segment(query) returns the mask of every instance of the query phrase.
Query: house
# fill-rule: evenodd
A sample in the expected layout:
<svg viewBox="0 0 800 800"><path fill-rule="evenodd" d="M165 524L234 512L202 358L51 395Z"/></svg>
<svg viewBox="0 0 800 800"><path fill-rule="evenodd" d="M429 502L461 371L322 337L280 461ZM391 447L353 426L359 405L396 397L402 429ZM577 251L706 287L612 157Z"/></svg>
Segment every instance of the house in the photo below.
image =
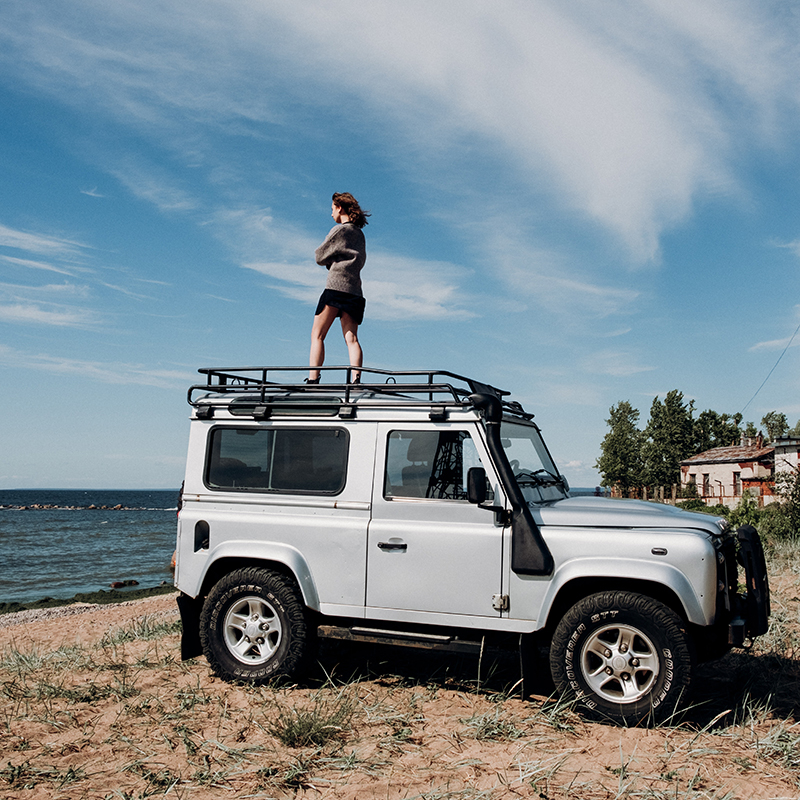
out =
<svg viewBox="0 0 800 800"><path fill-rule="evenodd" d="M752 439L742 438L739 445L711 449L680 462L682 490L694 483L699 497L708 505L722 504L732 508L737 506L744 493L757 498L759 507L774 501L773 484L773 471L775 467L775 447L764 445L763 436ZM794 457L797 464L797 445L794 445Z"/></svg>
<svg viewBox="0 0 800 800"><path fill-rule="evenodd" d="M773 443L774 451L774 472L775 476L783 472L796 471L800 470L800 438L796 437L784 437L776 439Z"/></svg>

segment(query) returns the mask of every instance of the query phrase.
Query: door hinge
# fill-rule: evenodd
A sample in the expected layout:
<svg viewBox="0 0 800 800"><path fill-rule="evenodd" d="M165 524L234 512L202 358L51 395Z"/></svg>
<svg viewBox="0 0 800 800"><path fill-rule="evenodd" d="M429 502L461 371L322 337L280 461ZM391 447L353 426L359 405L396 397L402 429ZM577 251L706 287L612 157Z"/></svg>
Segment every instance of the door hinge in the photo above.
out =
<svg viewBox="0 0 800 800"><path fill-rule="evenodd" d="M505 611L509 610L509 596L504 594L494 594L492 600L492 605L495 610L500 611Z"/></svg>

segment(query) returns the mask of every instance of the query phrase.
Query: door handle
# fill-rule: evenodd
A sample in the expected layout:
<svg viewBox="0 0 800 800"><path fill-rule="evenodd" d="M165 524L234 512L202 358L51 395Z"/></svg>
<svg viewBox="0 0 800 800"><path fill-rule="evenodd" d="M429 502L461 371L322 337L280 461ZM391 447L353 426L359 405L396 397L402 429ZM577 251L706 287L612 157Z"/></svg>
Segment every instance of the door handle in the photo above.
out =
<svg viewBox="0 0 800 800"><path fill-rule="evenodd" d="M407 551L407 544L398 542L378 542L378 548L385 551Z"/></svg>

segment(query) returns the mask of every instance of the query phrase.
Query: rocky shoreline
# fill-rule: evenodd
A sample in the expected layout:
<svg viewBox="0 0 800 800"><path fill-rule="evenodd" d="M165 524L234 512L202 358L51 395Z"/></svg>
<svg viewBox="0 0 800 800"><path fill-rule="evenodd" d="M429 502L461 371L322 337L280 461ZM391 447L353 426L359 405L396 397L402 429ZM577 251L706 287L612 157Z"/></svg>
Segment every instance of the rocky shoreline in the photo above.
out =
<svg viewBox="0 0 800 800"><path fill-rule="evenodd" d="M158 595L175 593L177 591L172 583L163 583L157 586L146 588L125 588L138 586L137 581L119 581L114 584L122 584L118 587L113 584L111 589L79 593L70 598L63 599L48 597L32 602L0 602L0 618L6 615L27 611L58 608L79 604L96 606L101 605L116 604L133 600L142 599Z"/></svg>
<svg viewBox="0 0 800 800"><path fill-rule="evenodd" d="M85 505L76 505L64 506L52 504L41 504L37 503L29 505L0 505L0 510L118 510L127 511L150 510L143 507L131 507L120 504L114 505L97 505L93 504Z"/></svg>

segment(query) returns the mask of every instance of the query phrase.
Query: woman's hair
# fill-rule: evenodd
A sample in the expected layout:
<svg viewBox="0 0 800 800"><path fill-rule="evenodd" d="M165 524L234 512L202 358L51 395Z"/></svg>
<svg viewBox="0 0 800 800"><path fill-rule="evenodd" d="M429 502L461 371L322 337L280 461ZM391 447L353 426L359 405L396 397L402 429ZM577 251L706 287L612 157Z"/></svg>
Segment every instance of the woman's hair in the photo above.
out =
<svg viewBox="0 0 800 800"><path fill-rule="evenodd" d="M370 216L370 212L361 209L357 200L349 193L334 193L332 197L333 203L341 208L342 212L350 217L350 222L359 228L363 228L368 222L367 217Z"/></svg>

